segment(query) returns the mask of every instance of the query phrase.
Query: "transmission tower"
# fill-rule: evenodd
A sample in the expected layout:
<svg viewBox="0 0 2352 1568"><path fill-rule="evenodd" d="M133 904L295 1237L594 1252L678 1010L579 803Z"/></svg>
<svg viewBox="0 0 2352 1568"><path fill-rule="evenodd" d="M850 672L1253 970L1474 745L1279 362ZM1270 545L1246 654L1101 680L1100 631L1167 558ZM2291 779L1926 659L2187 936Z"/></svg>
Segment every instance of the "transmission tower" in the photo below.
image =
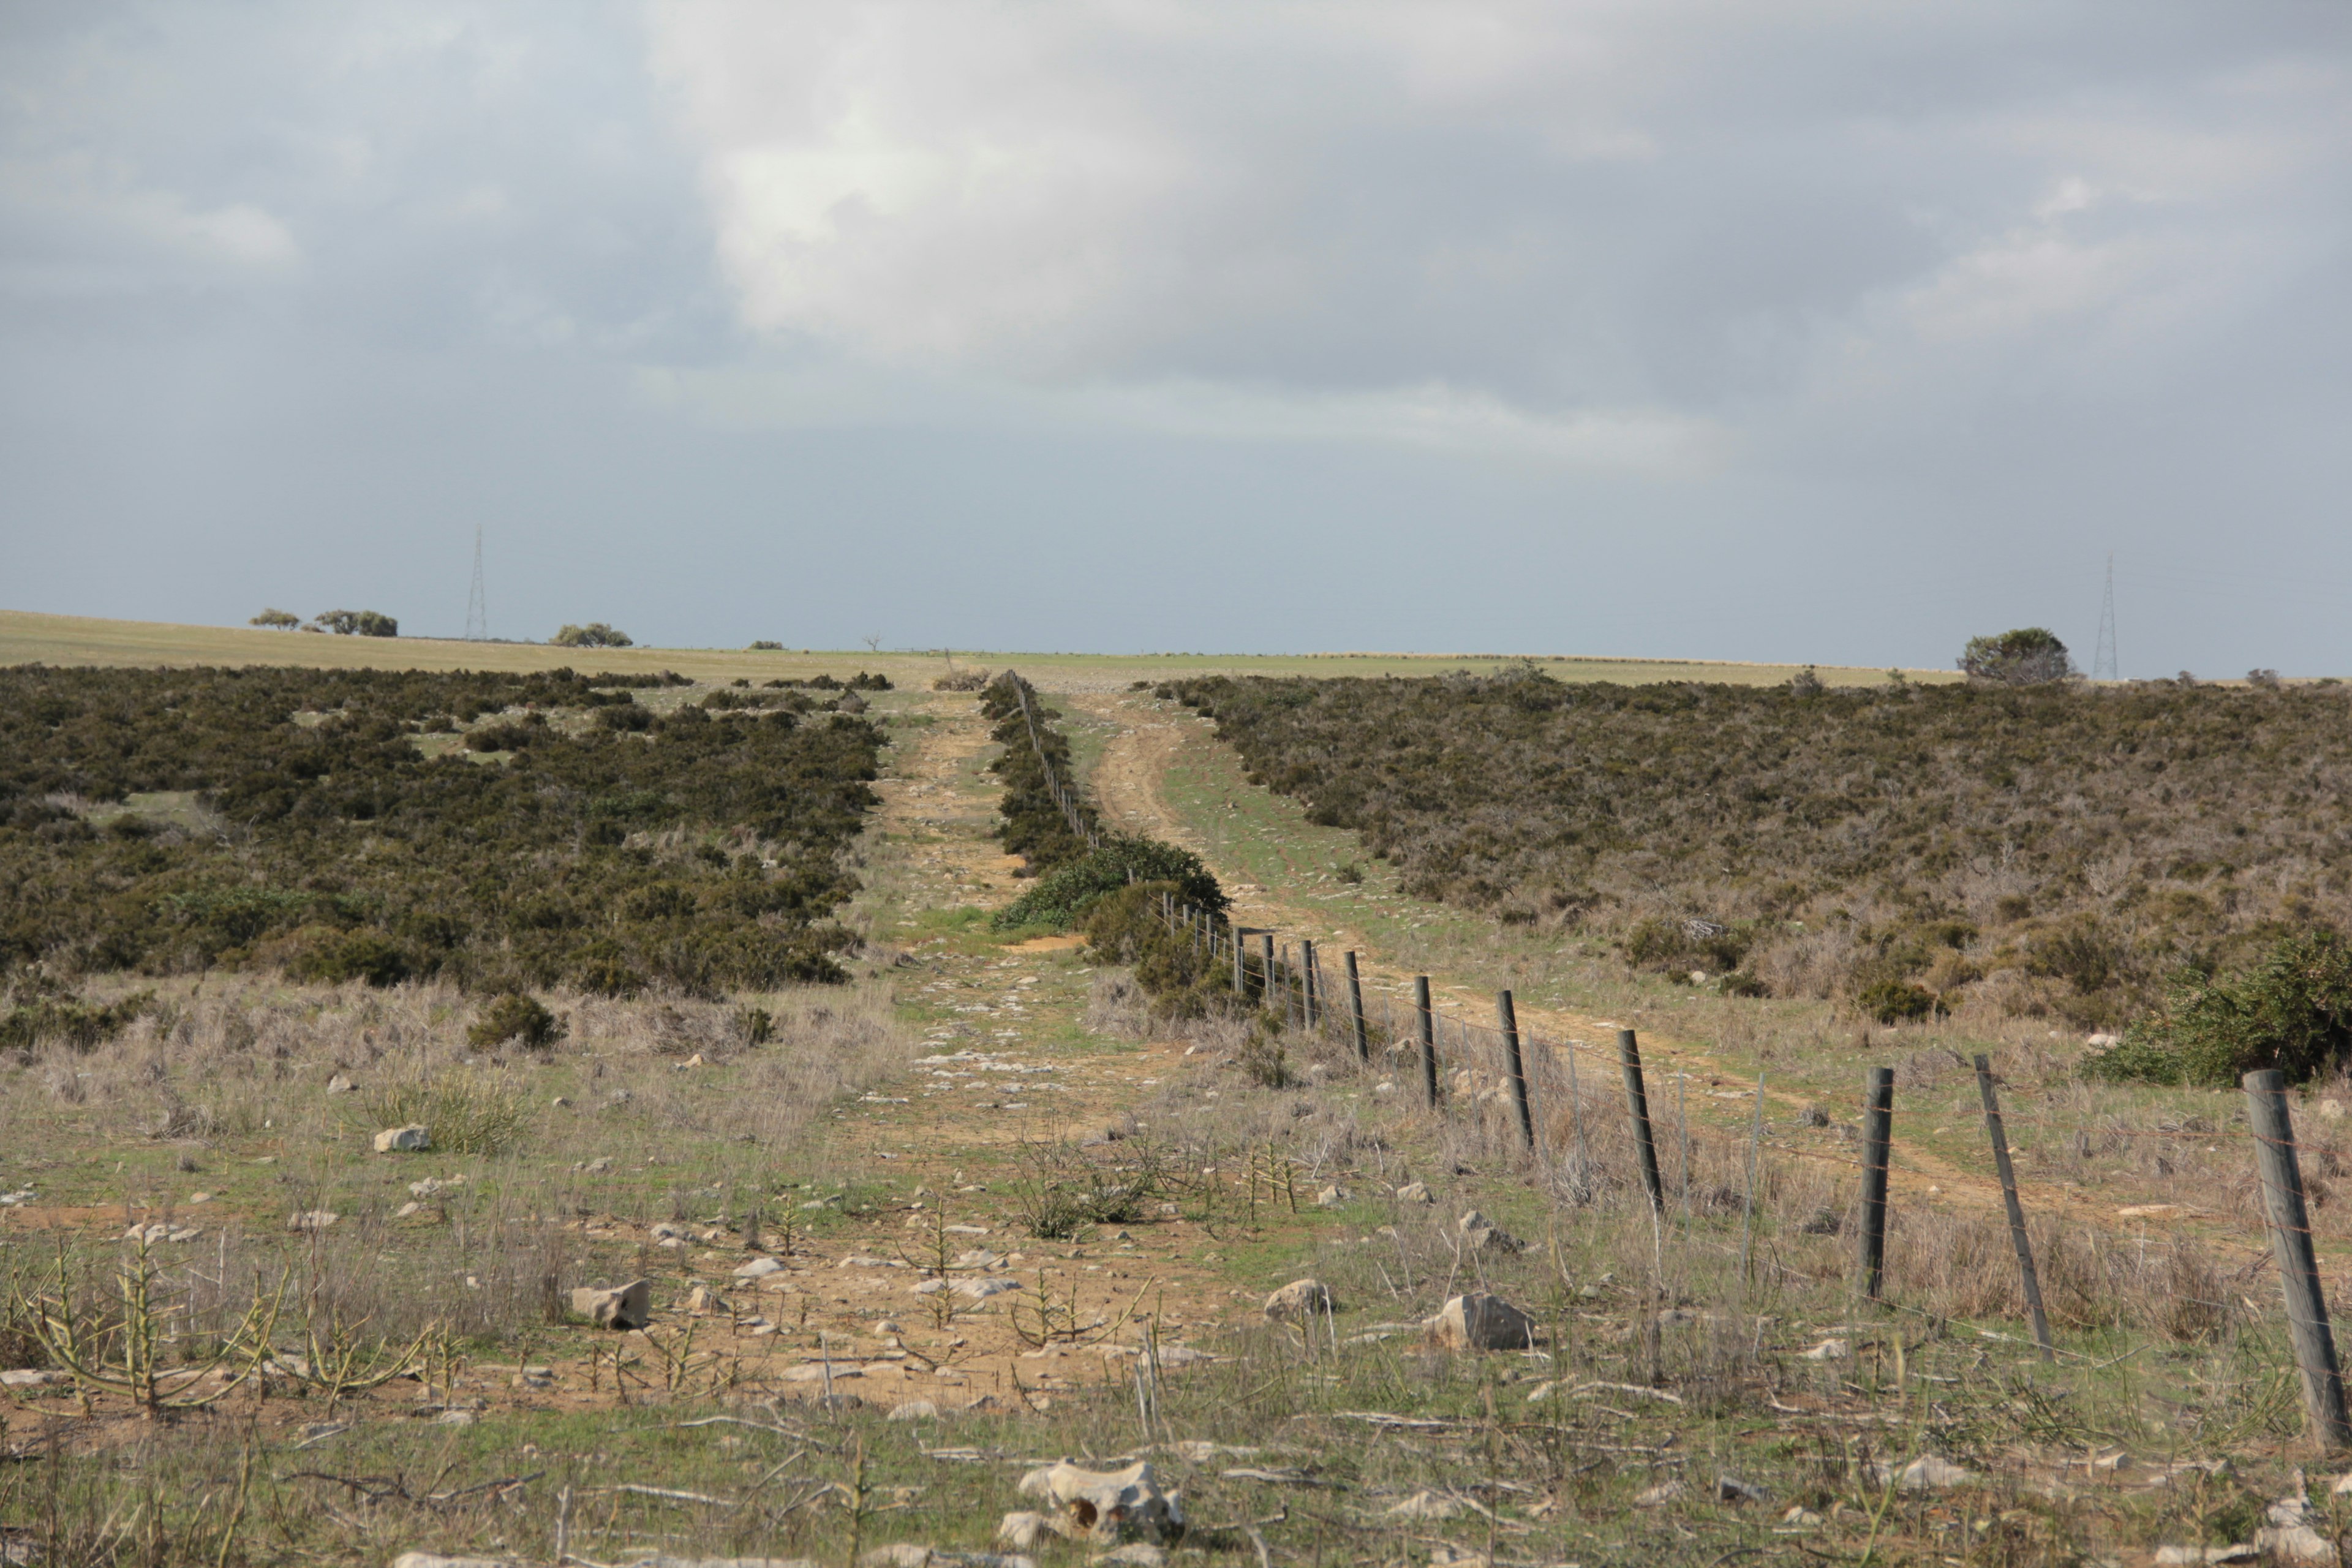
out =
<svg viewBox="0 0 2352 1568"><path fill-rule="evenodd" d="M488 640L483 555L483 530L478 526L465 635L467 640Z"/></svg>
<svg viewBox="0 0 2352 1568"><path fill-rule="evenodd" d="M2093 679L2120 679L2116 650L2116 619L2113 573L2113 556L2110 552L2107 561L2104 602L2093 666Z"/></svg>

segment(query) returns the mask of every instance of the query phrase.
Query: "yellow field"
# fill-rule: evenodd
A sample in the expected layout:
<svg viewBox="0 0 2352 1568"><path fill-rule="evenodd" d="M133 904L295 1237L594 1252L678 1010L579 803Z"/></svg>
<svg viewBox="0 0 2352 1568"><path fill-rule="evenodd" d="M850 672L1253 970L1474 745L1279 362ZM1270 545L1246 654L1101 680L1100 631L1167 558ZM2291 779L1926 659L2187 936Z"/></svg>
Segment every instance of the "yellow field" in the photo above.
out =
<svg viewBox="0 0 2352 1568"><path fill-rule="evenodd" d="M537 644L406 637L385 639L0 611L0 667L30 663L113 666L288 665L313 667L524 671L563 668L627 673L671 670L704 681L878 671L902 687L926 685L949 667L944 652L750 651L704 648L577 649ZM1160 655L1117 656L955 651L957 667L1016 668L1034 682L1051 689L1108 689L1136 681L1213 673L1270 675L1425 675L1459 668L1489 670L1514 655L1344 653L1300 656ZM1767 685L1787 680L1799 666L1725 661L1629 659L1534 656L1547 673L1564 680L1639 683L1687 680ZM1879 684L1887 679L1885 669L1821 666L1818 676L1831 685ZM1909 679L1930 681L1958 679L1950 670L1906 670Z"/></svg>

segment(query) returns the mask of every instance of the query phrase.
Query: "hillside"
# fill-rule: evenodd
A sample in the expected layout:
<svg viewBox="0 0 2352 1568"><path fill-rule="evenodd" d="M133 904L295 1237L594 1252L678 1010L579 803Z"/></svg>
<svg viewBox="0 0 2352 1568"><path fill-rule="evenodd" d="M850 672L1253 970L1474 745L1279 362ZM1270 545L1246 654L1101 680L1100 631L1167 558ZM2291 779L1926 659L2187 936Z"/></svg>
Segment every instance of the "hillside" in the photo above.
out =
<svg viewBox="0 0 2352 1568"><path fill-rule="evenodd" d="M2062 1018L2083 1028L2109 1026L2147 1005L2170 969L2228 963L2286 930L2340 912L2352 873L2352 743L2346 688L2234 689L2157 683L2105 689L1887 685L1818 692L1721 684L1568 685L1532 671L1503 677L1370 680L1196 679L1169 689L1214 721L1259 781L1304 801L1312 821L1360 830L1370 850L1398 865L1408 890L1618 951L1634 965L1779 996L1858 998L1880 1016L1933 1009Z"/></svg>

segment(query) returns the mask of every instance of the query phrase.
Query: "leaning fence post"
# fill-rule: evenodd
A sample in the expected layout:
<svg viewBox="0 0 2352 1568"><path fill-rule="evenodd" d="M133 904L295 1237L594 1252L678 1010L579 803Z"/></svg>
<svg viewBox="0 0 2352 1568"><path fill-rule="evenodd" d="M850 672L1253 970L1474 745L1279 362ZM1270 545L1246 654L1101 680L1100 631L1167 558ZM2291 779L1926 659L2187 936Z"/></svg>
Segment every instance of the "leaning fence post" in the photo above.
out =
<svg viewBox="0 0 2352 1568"><path fill-rule="evenodd" d="M2265 1214L2271 1229L2310 1426L2326 1447L2352 1446L2352 1428L2312 1242L2305 1190L2301 1180L2284 1072L2272 1069L2245 1074L2241 1081L2247 1093Z"/></svg>
<svg viewBox="0 0 2352 1568"><path fill-rule="evenodd" d="M1860 1260L1864 1297L1874 1301L1880 1300L1883 1279L1894 1075L1892 1068L1872 1068L1868 1081L1864 1137Z"/></svg>
<svg viewBox="0 0 2352 1568"><path fill-rule="evenodd" d="M1757 1082L1753 1120L1747 1167L1747 1186L1741 1237L1741 1270L1743 1299L1750 1278L1750 1245L1756 1205L1756 1193L1759 1156L1763 1120L1765 1076L1760 1068Z"/></svg>
<svg viewBox="0 0 2352 1568"><path fill-rule="evenodd" d="M1233 987L1238 1000L1246 1000L1246 984L1244 942L1244 928L1238 922L1228 918L1228 922L1232 929Z"/></svg>
<svg viewBox="0 0 2352 1568"><path fill-rule="evenodd" d="M1497 993L1498 1023L1505 1040L1508 1068L1516 1108L1525 1144L1531 1151L1535 1146L1535 1134L1520 1038L1517 1026L1513 994L1508 989Z"/></svg>
<svg viewBox="0 0 2352 1568"><path fill-rule="evenodd" d="M1344 954L1356 1047L1360 1062L1369 1063L1370 1058L1368 1027L1362 998L1357 955L1352 949Z"/></svg>
<svg viewBox="0 0 2352 1568"><path fill-rule="evenodd" d="M1429 979L1423 975L1414 978L1414 994L1426 1102L1433 1109L1439 1104L1438 1068Z"/></svg>
<svg viewBox="0 0 2352 1568"><path fill-rule="evenodd" d="M1276 1005L1275 939L1272 931L1260 931L1262 971L1262 983L1260 992L1261 1005L1270 1008Z"/></svg>
<svg viewBox="0 0 2352 1568"><path fill-rule="evenodd" d="M2022 1289L2037 1344L2045 1361L2054 1361L2054 1349L2044 1310L2035 1266L1988 1056L1977 1054L1974 1062L1985 1118L2021 1273Z"/></svg>
<svg viewBox="0 0 2352 1568"><path fill-rule="evenodd" d="M1302 1005L1304 1027L1311 1033L1317 1026L1317 1007L1318 1004L1315 948L1312 941L1301 938Z"/></svg>
<svg viewBox="0 0 2352 1568"><path fill-rule="evenodd" d="M1636 1033L1631 1028L1622 1028L1618 1036L1621 1060L1644 1187L1654 1215L1663 1212L1664 1199Z"/></svg>

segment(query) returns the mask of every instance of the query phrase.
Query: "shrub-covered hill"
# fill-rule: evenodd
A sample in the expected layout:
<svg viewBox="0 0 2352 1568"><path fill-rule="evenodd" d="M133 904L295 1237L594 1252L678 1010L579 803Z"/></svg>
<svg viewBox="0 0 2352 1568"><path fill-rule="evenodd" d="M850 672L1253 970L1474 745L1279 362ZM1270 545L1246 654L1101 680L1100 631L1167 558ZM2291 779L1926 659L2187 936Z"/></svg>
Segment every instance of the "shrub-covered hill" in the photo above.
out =
<svg viewBox="0 0 2352 1568"><path fill-rule="evenodd" d="M278 964L298 978L392 980L435 973L474 986L570 984L621 994L655 983L702 993L839 976L832 956L847 939L828 919L856 887L840 851L860 829L882 736L875 726L847 715L736 714L686 705L657 718L625 690L662 678L252 669L0 669L0 974L37 963L58 973Z"/></svg>
<svg viewBox="0 0 2352 1568"><path fill-rule="evenodd" d="M1632 963L1670 973L1729 972L1728 989L1847 998L1881 1018L1974 1005L2104 1026L2152 1003L2168 970L2236 963L2291 930L2343 919L2352 879L2352 703L2343 687L2238 689L2158 683L2119 689L1934 686L1803 691L1710 685L1573 686L1524 673L1421 679L1197 679L1161 689L1214 718L1258 781L1304 800L1316 822L1360 829L1373 852L1399 865L1408 890L1613 942Z"/></svg>

